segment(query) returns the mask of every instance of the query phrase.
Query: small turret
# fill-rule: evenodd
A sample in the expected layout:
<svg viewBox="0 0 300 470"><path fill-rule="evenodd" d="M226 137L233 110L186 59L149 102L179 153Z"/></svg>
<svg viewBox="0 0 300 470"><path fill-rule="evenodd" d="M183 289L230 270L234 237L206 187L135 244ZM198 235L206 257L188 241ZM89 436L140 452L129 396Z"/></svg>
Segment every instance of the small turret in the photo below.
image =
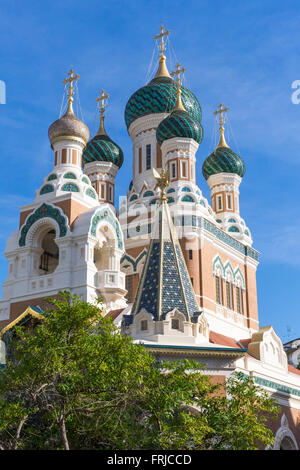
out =
<svg viewBox="0 0 300 470"><path fill-rule="evenodd" d="M234 214L239 214L239 185L245 173L245 165L243 160L240 156L230 149L226 142L224 135L225 114L229 109L223 107L224 105L220 104L214 114L219 117L219 126L220 135L219 142L214 152L207 157L202 166L202 172L211 190L212 206L218 216L225 213Z"/></svg>
<svg viewBox="0 0 300 470"><path fill-rule="evenodd" d="M100 97L97 98L97 104L101 103L99 110L100 116L100 123L98 131L94 138L86 145L83 154L83 162L85 173L89 176L92 183L98 194L99 201L114 204L115 177L117 172L122 165L124 159L122 150L107 134L104 125L104 116L105 108L109 95L102 90Z"/></svg>

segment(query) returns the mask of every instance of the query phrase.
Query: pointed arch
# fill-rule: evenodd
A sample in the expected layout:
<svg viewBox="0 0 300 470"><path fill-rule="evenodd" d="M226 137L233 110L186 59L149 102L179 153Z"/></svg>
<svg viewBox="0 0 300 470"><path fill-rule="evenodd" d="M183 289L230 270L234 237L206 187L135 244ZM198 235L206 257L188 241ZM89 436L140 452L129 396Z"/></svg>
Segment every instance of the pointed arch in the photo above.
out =
<svg viewBox="0 0 300 470"><path fill-rule="evenodd" d="M231 279L231 280L233 283L235 278L234 271L230 262L231 261L226 261L226 263L224 265L224 276L226 281L227 274L230 273Z"/></svg>
<svg viewBox="0 0 300 470"><path fill-rule="evenodd" d="M118 244L118 248L123 251L124 249L123 235L118 221L113 213L107 206L105 209L97 210L91 220L90 231L91 235L96 236L98 226L101 222L105 221L110 225L114 232L117 238Z"/></svg>
<svg viewBox="0 0 300 470"><path fill-rule="evenodd" d="M245 280L240 268L238 267L237 267L234 272L234 282L236 286L238 283L239 280L240 282L241 287L245 290Z"/></svg>
<svg viewBox="0 0 300 470"><path fill-rule="evenodd" d="M219 255L216 255L213 261L213 273L214 275L218 275L224 278L224 268L223 264Z"/></svg>

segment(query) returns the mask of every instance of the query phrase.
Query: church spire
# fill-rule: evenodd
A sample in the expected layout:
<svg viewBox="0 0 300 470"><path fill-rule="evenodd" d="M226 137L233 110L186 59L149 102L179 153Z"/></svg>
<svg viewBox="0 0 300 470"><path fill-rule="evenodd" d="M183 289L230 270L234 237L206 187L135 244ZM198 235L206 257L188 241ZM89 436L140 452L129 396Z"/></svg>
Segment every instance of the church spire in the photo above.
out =
<svg viewBox="0 0 300 470"><path fill-rule="evenodd" d="M216 148L225 147L229 148L228 147L228 146L225 139L224 132L225 117L224 115L229 109L228 107L224 108L224 105L221 103L218 107L218 108L214 113L217 119L219 114L219 120L218 124L219 124L220 137L219 142Z"/></svg>
<svg viewBox="0 0 300 470"><path fill-rule="evenodd" d="M104 125L104 117L105 109L109 95L102 89L100 96L96 99L97 102L99 107L100 123L98 131L96 135L107 135ZM98 104L101 103L100 105Z"/></svg>
<svg viewBox="0 0 300 470"><path fill-rule="evenodd" d="M160 51L159 64L159 65L158 69L154 78L163 77L170 77L166 64L166 58L164 54L164 53L166 49L166 43L164 39L165 37L169 36L170 32L169 30L164 31L164 27L162 25L160 29L160 34L155 35L154 38L156 41L160 40L160 43L158 43L158 47Z"/></svg>

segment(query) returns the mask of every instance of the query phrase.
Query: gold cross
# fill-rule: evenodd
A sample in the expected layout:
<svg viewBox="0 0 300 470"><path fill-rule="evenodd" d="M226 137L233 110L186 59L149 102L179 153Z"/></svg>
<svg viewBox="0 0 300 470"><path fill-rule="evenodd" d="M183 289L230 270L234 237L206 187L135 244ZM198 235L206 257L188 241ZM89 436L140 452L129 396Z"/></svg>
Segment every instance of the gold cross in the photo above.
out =
<svg viewBox="0 0 300 470"><path fill-rule="evenodd" d="M102 89L100 96L96 99L97 103L101 102L101 104L99 108L100 110L100 116L103 116L104 114L106 103L105 105L105 100L107 100L108 99L110 95L108 94L103 90Z"/></svg>
<svg viewBox="0 0 300 470"><path fill-rule="evenodd" d="M162 26L161 25L160 31L161 31L159 35L154 36L155 41L156 40L160 39L160 44L158 44L158 46L160 50L160 56L162 57L165 51L166 45L164 38L165 36L169 36L170 32L169 30L164 31L164 27Z"/></svg>
<svg viewBox="0 0 300 470"><path fill-rule="evenodd" d="M69 87L67 92L68 96L68 100L69 104L73 102L74 89L73 82L77 82L80 77L78 74L74 75L75 71L71 68L69 72L68 73L69 77L64 79L64 80L62 83L65 85L69 84Z"/></svg>
<svg viewBox="0 0 300 470"><path fill-rule="evenodd" d="M154 168L152 168L153 175L157 182L155 188L153 189L159 188L161 192L160 202L166 201L167 200L166 195L166 189L170 184L170 177L169 172L163 169L162 169L161 173L157 173L159 172Z"/></svg>
<svg viewBox="0 0 300 470"><path fill-rule="evenodd" d="M177 63L176 66L176 70L171 72L171 76L173 77L176 76L175 82L176 81L178 87L180 87L182 83L183 74L185 73L186 69L187 68L182 67L180 70L181 64Z"/></svg>
<svg viewBox="0 0 300 470"><path fill-rule="evenodd" d="M219 113L220 116L219 121L219 125L222 126L225 124L225 118L224 113L228 113L226 112L230 109L228 107L224 108L224 104L221 103L218 107L218 108L214 113L217 119Z"/></svg>

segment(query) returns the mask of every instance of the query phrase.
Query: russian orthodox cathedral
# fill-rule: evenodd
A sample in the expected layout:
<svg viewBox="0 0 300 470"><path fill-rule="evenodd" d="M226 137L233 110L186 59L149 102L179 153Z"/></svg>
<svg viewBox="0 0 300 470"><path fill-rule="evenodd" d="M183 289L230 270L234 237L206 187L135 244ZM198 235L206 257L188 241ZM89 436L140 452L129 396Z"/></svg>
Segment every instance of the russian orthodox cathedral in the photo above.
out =
<svg viewBox="0 0 300 470"><path fill-rule="evenodd" d="M182 84L183 69L179 63L173 73L169 74L164 53L169 32L162 29L156 37L160 52L158 68L154 78L130 97L125 107L125 123L132 142L132 177L126 197L115 208L115 179L124 159L122 149L113 141L104 125L105 110L108 96L103 90L97 99L100 118L98 133L90 139L88 126L75 115L73 108L74 93L79 76L71 69L64 82L68 95L67 111L50 125L48 133L53 155L53 168L36 191L33 202L20 208L19 226L8 238L5 253L8 263L8 275L3 284L0 305L0 336L4 342L15 325L41 318L46 298L56 296L59 290L67 290L90 302L101 296L105 312L124 333L131 336L159 358L172 360L190 358L204 364L207 372L215 382L223 383L235 370L253 376L255 382L278 400L281 410L278 421L272 424L275 434L274 449L298 449L300 445L300 371L288 363L281 340L271 326L260 326L258 315L256 277L259 255L253 246L252 232L240 214L239 189L245 173L245 162L225 141L225 132L227 108L221 103L215 112L219 128L219 141L214 151L203 160L202 173L210 189L211 201L206 199L197 183L196 154L203 139L202 113L198 98Z"/></svg>

